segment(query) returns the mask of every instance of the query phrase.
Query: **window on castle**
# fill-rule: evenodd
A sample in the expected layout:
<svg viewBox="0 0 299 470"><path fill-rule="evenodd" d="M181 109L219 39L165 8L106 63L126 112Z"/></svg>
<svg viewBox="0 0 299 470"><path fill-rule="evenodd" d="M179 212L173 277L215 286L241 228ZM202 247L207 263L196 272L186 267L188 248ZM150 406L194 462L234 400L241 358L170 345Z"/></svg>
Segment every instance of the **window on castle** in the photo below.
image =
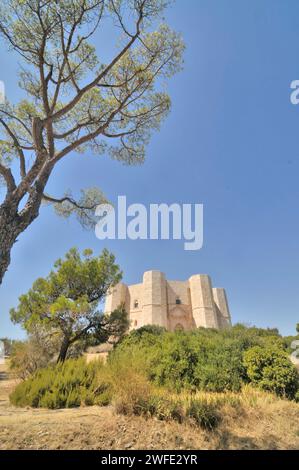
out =
<svg viewBox="0 0 299 470"><path fill-rule="evenodd" d="M138 308L139 305L138 300L135 300L134 303L134 308Z"/></svg>
<svg viewBox="0 0 299 470"><path fill-rule="evenodd" d="M176 299L176 303L177 305L181 304L181 300L178 296Z"/></svg>
<svg viewBox="0 0 299 470"><path fill-rule="evenodd" d="M134 326L137 326L137 320L134 321Z"/></svg>

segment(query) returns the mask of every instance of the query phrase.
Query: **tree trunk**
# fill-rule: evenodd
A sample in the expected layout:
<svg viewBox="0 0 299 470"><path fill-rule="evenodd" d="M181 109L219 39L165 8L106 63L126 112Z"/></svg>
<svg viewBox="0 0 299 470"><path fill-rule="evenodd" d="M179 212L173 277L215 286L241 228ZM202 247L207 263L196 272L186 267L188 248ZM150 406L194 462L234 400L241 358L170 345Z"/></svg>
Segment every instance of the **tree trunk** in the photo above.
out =
<svg viewBox="0 0 299 470"><path fill-rule="evenodd" d="M62 342L59 354L57 361L57 363L62 362L64 362L66 358L67 352L70 345L70 341L68 337L64 337Z"/></svg>
<svg viewBox="0 0 299 470"><path fill-rule="evenodd" d="M2 212L0 207L0 285L1 285L5 274L9 266L11 259L11 251L15 242L16 242L18 237L28 226L36 217L35 215L31 217L29 221L24 221L16 214L8 216Z"/></svg>
<svg viewBox="0 0 299 470"><path fill-rule="evenodd" d="M0 285L1 285L4 275L7 270L10 263L11 256L10 256L12 248L19 234L17 214L13 214L13 208L10 207L3 204L0 209Z"/></svg>
<svg viewBox="0 0 299 470"><path fill-rule="evenodd" d="M10 263L10 254L12 246L9 244L4 240L0 239L0 285L1 285L4 275L7 270Z"/></svg>
<svg viewBox="0 0 299 470"><path fill-rule="evenodd" d="M42 197L42 192L40 189L40 194L36 191L24 208L20 213L18 211L19 199L13 196L7 198L0 207L0 286L10 263L12 248L18 237L38 216Z"/></svg>

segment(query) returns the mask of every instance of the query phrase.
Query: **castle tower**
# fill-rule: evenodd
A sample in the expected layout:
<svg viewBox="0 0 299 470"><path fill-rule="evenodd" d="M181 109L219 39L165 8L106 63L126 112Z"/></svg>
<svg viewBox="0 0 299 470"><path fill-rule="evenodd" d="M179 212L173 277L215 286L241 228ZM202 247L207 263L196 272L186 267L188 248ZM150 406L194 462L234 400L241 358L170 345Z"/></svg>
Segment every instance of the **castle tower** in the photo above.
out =
<svg viewBox="0 0 299 470"><path fill-rule="evenodd" d="M157 325L167 328L168 327L167 308L166 283L165 277L163 272L157 271L146 271L143 276L143 305L142 310L143 316L145 323Z"/></svg>
<svg viewBox="0 0 299 470"><path fill-rule="evenodd" d="M109 293L106 297L105 309L105 313L109 314L113 311L123 303L126 303L127 291L127 287L124 283L119 283L115 286L111 288Z"/></svg>
<svg viewBox="0 0 299 470"><path fill-rule="evenodd" d="M194 320L196 327L219 328L219 326L217 318L217 314L214 301L210 277L207 275L194 275L189 278L190 291L192 310Z"/></svg>
<svg viewBox="0 0 299 470"><path fill-rule="evenodd" d="M221 315L219 321L220 325L219 326L223 328L226 328L231 326L231 318L228 305L225 289L221 288L213 288L212 291L213 291L213 295L214 301L218 308Z"/></svg>

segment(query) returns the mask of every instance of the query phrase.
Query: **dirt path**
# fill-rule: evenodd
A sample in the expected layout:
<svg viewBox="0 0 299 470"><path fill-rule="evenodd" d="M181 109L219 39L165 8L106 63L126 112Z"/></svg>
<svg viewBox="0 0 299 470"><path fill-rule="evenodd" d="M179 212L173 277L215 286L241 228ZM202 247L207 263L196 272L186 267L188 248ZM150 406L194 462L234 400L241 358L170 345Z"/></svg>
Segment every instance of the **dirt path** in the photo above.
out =
<svg viewBox="0 0 299 470"><path fill-rule="evenodd" d="M241 417L231 410L227 411L220 428L214 432L206 432L192 426L163 422L153 419L146 420L140 417L128 417L116 415L112 407L84 407L75 409L51 410L24 408L16 408L10 405L8 395L17 382L9 377L5 368L0 365L0 449L185 449L299 449L299 405L280 401L264 408L248 408Z"/></svg>

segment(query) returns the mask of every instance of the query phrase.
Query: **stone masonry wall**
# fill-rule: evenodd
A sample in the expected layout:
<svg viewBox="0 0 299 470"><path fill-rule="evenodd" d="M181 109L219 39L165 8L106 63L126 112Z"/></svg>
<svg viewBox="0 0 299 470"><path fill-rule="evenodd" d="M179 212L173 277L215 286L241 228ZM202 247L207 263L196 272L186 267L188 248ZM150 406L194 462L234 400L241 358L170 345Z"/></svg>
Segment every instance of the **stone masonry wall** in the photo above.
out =
<svg viewBox="0 0 299 470"><path fill-rule="evenodd" d="M197 327L214 328L226 328L231 326L231 319L226 294L224 288L212 288L211 278L207 275L201 274L193 275L186 281L167 281L163 273L159 271L148 271L143 274L143 283L126 286L123 282L114 287L106 297L105 312L110 313L123 302L130 319L130 329L135 329L148 324L160 325L171 331L178 329L190 330Z"/></svg>

